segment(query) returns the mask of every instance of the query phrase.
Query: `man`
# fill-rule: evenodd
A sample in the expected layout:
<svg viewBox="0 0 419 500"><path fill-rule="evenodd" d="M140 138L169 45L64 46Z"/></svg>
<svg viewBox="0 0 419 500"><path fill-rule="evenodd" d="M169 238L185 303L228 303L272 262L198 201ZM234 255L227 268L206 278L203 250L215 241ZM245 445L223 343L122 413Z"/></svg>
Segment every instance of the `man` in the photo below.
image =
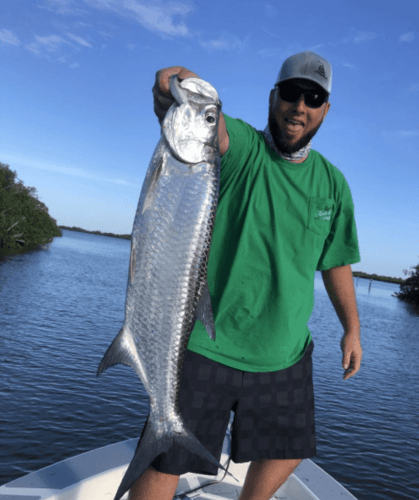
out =
<svg viewBox="0 0 419 500"><path fill-rule="evenodd" d="M232 430L232 459L236 462L252 461L239 500L268 500L285 481L302 459L315 456L314 398L313 394L311 355L313 344L307 325L313 304L315 270L320 270L328 293L344 329L341 344L345 381L359 370L362 356L359 321L350 264L359 262L359 255L351 194L342 173L311 147L311 141L330 109L331 66L325 59L309 51L289 57L284 63L269 97L268 127L262 132L226 115L220 117L219 136L222 159L219 201L208 266L208 279L216 327L216 341L209 339L202 324L198 321L190 337L183 370L179 404L186 425L215 457L219 459L231 409L235 414ZM180 474L193 471L216 475L217 469L181 448L157 458L149 469L132 487L129 498L133 500L168 500L173 498ZM169 77L176 72L182 79L196 75L183 67L172 67L157 72L153 89L155 113L161 122L173 101L169 91Z"/></svg>

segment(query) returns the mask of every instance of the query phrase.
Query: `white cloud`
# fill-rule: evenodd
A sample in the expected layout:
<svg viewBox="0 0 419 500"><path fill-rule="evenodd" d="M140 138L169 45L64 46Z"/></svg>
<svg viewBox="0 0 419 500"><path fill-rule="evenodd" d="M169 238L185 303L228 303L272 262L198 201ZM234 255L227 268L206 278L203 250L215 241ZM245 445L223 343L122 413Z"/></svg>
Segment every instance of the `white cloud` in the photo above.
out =
<svg viewBox="0 0 419 500"><path fill-rule="evenodd" d="M402 139L409 139L419 137L419 130L406 130L400 129L402 130L392 130L394 131L388 130L382 131L382 133L383 137L387 140L397 138L395 137Z"/></svg>
<svg viewBox="0 0 419 500"><path fill-rule="evenodd" d="M209 51L221 51L240 50L244 48L245 42L234 36L221 35L218 39L211 40L207 41L200 41L200 45Z"/></svg>
<svg viewBox="0 0 419 500"><path fill-rule="evenodd" d="M4 44L17 46L21 43L17 36L13 34L10 30L5 29L1 29L3 30L0 30L0 44Z"/></svg>
<svg viewBox="0 0 419 500"><path fill-rule="evenodd" d="M54 52L58 51L61 47L67 45L71 45L70 41L58 35L54 35L40 36L36 35L34 41L26 45L25 48L30 51L37 55L39 55L46 51L47 52ZM84 47L92 47L91 44L81 37L67 32L66 34L68 38L80 45ZM59 61L64 62L63 58L60 58Z"/></svg>
<svg viewBox="0 0 419 500"><path fill-rule="evenodd" d="M70 167L62 165L52 164L48 162L34 158L22 157L0 150L0 153L3 158L7 159L7 163L19 164L26 167L49 171L55 173L72 176L84 179L90 179L128 187L132 187L136 189L141 188L140 184L126 180L127 179L117 178L105 177L100 174L93 171L89 172L86 168Z"/></svg>
<svg viewBox="0 0 419 500"><path fill-rule="evenodd" d="M418 92L419 90L419 84L417 83L411 83L409 87L408 88L408 92L410 93L414 93L414 94Z"/></svg>
<svg viewBox="0 0 419 500"><path fill-rule="evenodd" d="M128 16L136 21L145 28L164 36L190 36L190 32L183 19L191 12L192 8L190 5L177 1L170 1L165 3L160 0L152 4L143 0L84 0L85 3L92 7L104 10L110 10L122 15ZM179 21L176 20L180 17Z"/></svg>
<svg viewBox="0 0 419 500"><path fill-rule="evenodd" d="M412 42L415 38L414 32L409 32L402 34L399 39L399 41L404 42Z"/></svg>
<svg viewBox="0 0 419 500"><path fill-rule="evenodd" d="M98 33L104 37L107 38L111 38L114 36L108 33L103 31L99 31Z"/></svg>
<svg viewBox="0 0 419 500"><path fill-rule="evenodd" d="M78 7L77 8L75 0L44 0L43 4L38 5L39 8L48 10L57 14L63 15L74 14L82 14L86 12Z"/></svg>
<svg viewBox="0 0 419 500"><path fill-rule="evenodd" d="M93 46L81 37L67 32L66 35L70 38L84 47L88 47L90 48Z"/></svg>
<svg viewBox="0 0 419 500"><path fill-rule="evenodd" d="M264 7L264 12L265 16L271 19L276 17L278 13L278 9L277 9L270 4L265 4Z"/></svg>
<svg viewBox="0 0 419 500"><path fill-rule="evenodd" d="M71 70L72 69L76 69L80 67L80 64L76 62L74 63L69 66Z"/></svg>
<svg viewBox="0 0 419 500"><path fill-rule="evenodd" d="M280 49L276 48L267 47L267 48L259 50L258 53L258 55L264 58L275 58L278 56L279 50Z"/></svg>
<svg viewBox="0 0 419 500"><path fill-rule="evenodd" d="M401 137L406 138L418 137L419 135L419 130L399 130L398 132Z"/></svg>
<svg viewBox="0 0 419 500"><path fill-rule="evenodd" d="M29 50L35 54L40 54L42 49L44 49L49 52L55 52L61 45L65 44L69 44L69 42L59 36L55 35L51 35L42 37L38 36L35 36L35 41L25 46L26 49Z"/></svg>
<svg viewBox="0 0 419 500"><path fill-rule="evenodd" d="M352 64L350 63L343 63L343 65L344 67L352 69L356 67Z"/></svg>
<svg viewBox="0 0 419 500"><path fill-rule="evenodd" d="M361 43L370 41L376 38L377 36L377 34L373 32L358 32L353 39L354 42L357 43Z"/></svg>

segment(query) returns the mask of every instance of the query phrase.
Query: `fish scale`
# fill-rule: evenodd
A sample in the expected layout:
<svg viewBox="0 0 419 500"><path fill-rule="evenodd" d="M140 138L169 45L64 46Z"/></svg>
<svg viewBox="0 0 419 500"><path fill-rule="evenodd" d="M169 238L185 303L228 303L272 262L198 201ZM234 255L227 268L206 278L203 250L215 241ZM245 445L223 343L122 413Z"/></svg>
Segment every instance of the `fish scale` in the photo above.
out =
<svg viewBox="0 0 419 500"><path fill-rule="evenodd" d="M175 446L181 446L219 467L224 468L185 426L178 408L178 397L183 360L189 337L196 320L202 321L210 337L215 340L215 330L207 278L207 265L218 200L220 159L217 131L221 104L214 88L203 80L192 78L180 82L175 75L170 81L170 90L176 101L169 110L162 125L162 135L151 160L141 192L133 227L124 324L105 354L98 368L98 375L114 364L122 363L132 367L141 379L150 397L150 413L134 457L115 495L115 500L119 500L133 484L147 469L157 456Z"/></svg>

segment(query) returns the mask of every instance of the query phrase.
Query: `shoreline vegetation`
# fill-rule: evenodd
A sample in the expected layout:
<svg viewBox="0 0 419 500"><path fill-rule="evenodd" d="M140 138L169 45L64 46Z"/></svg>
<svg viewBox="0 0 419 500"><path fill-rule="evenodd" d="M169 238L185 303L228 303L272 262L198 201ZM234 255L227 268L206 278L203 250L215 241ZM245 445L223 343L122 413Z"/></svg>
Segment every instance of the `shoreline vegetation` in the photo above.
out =
<svg viewBox="0 0 419 500"><path fill-rule="evenodd" d="M20 254L39 249L52 242L53 238L63 236L57 225L56 220L51 217L45 204L39 200L35 187L25 186L22 181L18 179L16 171L11 170L9 165L0 162L0 262L7 256Z"/></svg>
<svg viewBox="0 0 419 500"><path fill-rule="evenodd" d="M383 276L375 274L371 274L365 273L361 271L353 271L354 278L359 277L365 279L370 279L374 281L381 281L398 284L402 284L405 280L402 278L391 277ZM60 225L58 228L73 231L80 232L105 236L130 240L131 236L130 234L120 235L121 234L106 233L99 231L91 231L76 227L73 226L71 227Z"/></svg>
<svg viewBox="0 0 419 500"><path fill-rule="evenodd" d="M405 280L402 278L391 277L383 276L375 274L371 274L365 273L361 271L352 271L353 277L358 277L375 281L380 281L398 284L403 284Z"/></svg>
<svg viewBox="0 0 419 500"><path fill-rule="evenodd" d="M131 234L116 234L107 232L95 231L86 230L75 226L70 227L62 225L57 226L61 229L62 229L79 232L93 234L102 236L113 237L115 238L131 240Z"/></svg>

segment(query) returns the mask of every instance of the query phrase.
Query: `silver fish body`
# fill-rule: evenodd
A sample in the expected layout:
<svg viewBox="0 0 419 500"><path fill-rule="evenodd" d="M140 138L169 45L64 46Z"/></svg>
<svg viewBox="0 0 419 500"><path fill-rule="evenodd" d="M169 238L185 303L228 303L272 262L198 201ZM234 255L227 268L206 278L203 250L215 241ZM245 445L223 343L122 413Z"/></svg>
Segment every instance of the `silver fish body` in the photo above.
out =
<svg viewBox="0 0 419 500"><path fill-rule="evenodd" d="M220 160L217 130L221 105L215 88L200 79L192 78L179 82L176 76L170 79L171 92L176 101L169 110L162 125L162 135L153 155L141 192L133 227L124 324L99 365L98 375L111 366L122 363L132 367L141 379L150 397L150 414L134 457L115 496L115 500L119 500L157 456L177 444L222 467L184 425L177 403L182 365L189 337L197 318L203 322L211 338L215 338L214 323L206 276L207 264L218 199Z"/></svg>

